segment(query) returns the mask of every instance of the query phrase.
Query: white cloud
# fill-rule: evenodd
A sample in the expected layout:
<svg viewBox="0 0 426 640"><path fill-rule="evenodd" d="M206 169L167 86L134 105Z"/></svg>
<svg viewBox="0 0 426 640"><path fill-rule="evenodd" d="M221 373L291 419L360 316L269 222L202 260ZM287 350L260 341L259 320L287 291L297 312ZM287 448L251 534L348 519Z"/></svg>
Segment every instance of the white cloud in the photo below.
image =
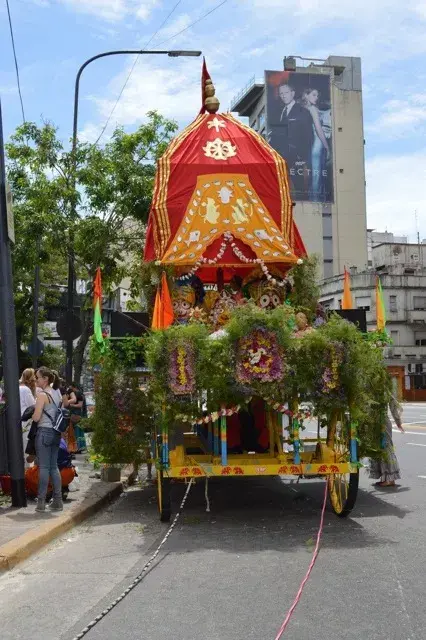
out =
<svg viewBox="0 0 426 640"><path fill-rule="evenodd" d="M172 22L171 22L160 31L156 37L155 42L160 42L166 39L172 38L176 34L185 29L194 21L194 18L187 14L181 14ZM188 32L185 32L185 37L188 38Z"/></svg>
<svg viewBox="0 0 426 640"><path fill-rule="evenodd" d="M201 105L201 66L200 61L194 63L194 59L167 59L167 63L162 64L141 58L136 66L111 120L104 139L110 134L116 125L133 127L143 122L148 110L157 110L165 117L177 120L182 127L190 123L197 115ZM80 139L91 142L96 140L115 103L116 97L119 93L129 72L129 66L113 80L108 89L108 97L89 96L89 99L96 104L99 114L98 125L94 122L87 123L79 134ZM225 82L214 84L223 109L225 110L234 92L234 87Z"/></svg>
<svg viewBox="0 0 426 640"><path fill-rule="evenodd" d="M269 44L261 47L255 47L243 52L242 53L243 56L248 58L253 57L258 57L262 56L273 47Z"/></svg>
<svg viewBox="0 0 426 640"><path fill-rule="evenodd" d="M79 12L94 15L104 20L112 22L118 22L129 16L134 16L138 19L145 21L149 18L154 7L158 4L158 0L66 0L61 0L61 2L71 7Z"/></svg>
<svg viewBox="0 0 426 640"><path fill-rule="evenodd" d="M387 155L374 157L366 163L367 186L367 203L368 225L379 230L387 229L399 235L409 234L413 241L415 237L415 213L417 209L419 230L422 238L426 238L426 191L424 186L426 181L426 148L416 153L403 155Z"/></svg>
<svg viewBox="0 0 426 640"><path fill-rule="evenodd" d="M388 101L383 105L381 114L376 121L366 126L366 131L376 135L382 136L388 139L397 139L419 131L426 123L426 94L416 94L407 96L406 100L392 99Z"/></svg>

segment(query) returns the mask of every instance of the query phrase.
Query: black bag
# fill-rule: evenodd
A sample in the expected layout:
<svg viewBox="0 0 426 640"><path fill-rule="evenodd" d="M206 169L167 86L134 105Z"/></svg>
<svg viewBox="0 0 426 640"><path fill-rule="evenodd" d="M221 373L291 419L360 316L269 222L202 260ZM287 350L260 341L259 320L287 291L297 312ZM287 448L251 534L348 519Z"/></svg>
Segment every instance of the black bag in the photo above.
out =
<svg viewBox="0 0 426 640"><path fill-rule="evenodd" d="M35 409L35 405L31 406L30 406L25 409L21 417L21 421L24 422L26 422L31 419L34 413Z"/></svg>
<svg viewBox="0 0 426 640"><path fill-rule="evenodd" d="M35 440L37 432L38 427L37 423L33 421L30 430L28 434L28 440L25 452L28 455L36 456Z"/></svg>

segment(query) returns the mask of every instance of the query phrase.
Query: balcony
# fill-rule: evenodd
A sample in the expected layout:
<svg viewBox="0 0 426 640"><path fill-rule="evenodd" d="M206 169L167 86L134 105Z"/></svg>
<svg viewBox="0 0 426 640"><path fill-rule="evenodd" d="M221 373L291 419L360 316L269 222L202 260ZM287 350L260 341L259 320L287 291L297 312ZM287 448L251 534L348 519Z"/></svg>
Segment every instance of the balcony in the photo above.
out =
<svg viewBox="0 0 426 640"><path fill-rule="evenodd" d="M248 83L231 101L229 109L232 112L237 112L241 116L248 117L252 111L252 107L260 98L264 90L264 80L256 79L254 75Z"/></svg>
<svg viewBox="0 0 426 640"><path fill-rule="evenodd" d="M409 324L423 324L423 326L426 322L426 310L410 310L407 315L408 315L407 319Z"/></svg>
<svg viewBox="0 0 426 640"><path fill-rule="evenodd" d="M384 353L385 359L389 361L389 360L402 362L406 363L415 362L422 362L426 361L426 346L392 346L385 348Z"/></svg>

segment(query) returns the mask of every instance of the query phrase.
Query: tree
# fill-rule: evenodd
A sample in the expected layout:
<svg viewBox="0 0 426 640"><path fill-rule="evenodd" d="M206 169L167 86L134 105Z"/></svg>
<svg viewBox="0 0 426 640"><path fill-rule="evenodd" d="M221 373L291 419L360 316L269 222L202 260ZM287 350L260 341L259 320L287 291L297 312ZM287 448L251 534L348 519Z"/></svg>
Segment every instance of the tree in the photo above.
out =
<svg viewBox="0 0 426 640"><path fill-rule="evenodd" d="M87 144L78 144L76 155L77 166L75 191L73 177L73 158L58 139L56 129L48 123L39 128L35 124L27 123L18 128L7 147L8 159L8 176L14 196L17 221L17 244L14 251L16 305L23 310L21 337L29 331L28 312L33 307L28 295L35 258L35 237L43 235L43 280L52 283L62 282L66 272L66 263L70 249L69 238L72 231L77 277L92 283L97 266L101 266L105 293L118 285L129 268L135 253L142 253L145 226L151 201L156 162L163 153L177 128L177 124L154 112L149 112L145 123L133 133L126 133L121 129L116 129L110 141L103 147ZM91 303L92 291L89 285L81 310L83 329L75 351L75 378L80 379L85 349L92 330ZM73 213L73 201L77 202L77 215Z"/></svg>

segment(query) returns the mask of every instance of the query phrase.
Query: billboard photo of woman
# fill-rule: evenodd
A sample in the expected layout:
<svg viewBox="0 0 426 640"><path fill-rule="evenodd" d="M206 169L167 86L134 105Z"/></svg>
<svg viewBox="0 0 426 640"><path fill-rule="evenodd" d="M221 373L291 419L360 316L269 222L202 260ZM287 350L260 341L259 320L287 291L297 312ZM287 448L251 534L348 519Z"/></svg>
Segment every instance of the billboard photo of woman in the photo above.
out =
<svg viewBox="0 0 426 640"><path fill-rule="evenodd" d="M312 88L308 88L303 91L301 101L302 106L308 110L312 116L313 126L313 141L311 151L311 168L310 195L313 202L317 199L323 202L326 192L326 186L327 165L331 159L331 154L327 136L330 140L331 134L331 110L320 111L317 105L319 98L319 90Z"/></svg>

